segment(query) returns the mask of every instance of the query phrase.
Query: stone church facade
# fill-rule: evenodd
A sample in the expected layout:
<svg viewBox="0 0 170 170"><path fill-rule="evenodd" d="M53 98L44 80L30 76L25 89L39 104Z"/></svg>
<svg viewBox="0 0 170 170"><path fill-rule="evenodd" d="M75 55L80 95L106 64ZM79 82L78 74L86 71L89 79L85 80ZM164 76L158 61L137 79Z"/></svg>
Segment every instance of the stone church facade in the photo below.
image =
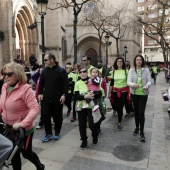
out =
<svg viewBox="0 0 170 170"><path fill-rule="evenodd" d="M29 56L34 53L39 63L42 63L41 40L41 19L38 14L36 0L1 0L0 3L0 69L6 63L12 61L20 54L22 60L29 60ZM55 5L53 0L49 0L47 13L44 18L45 46L46 52L50 52L54 53L59 63L64 66L67 61L73 63L74 56L73 33L73 12L72 8L66 10L61 8L56 10L51 10L48 8L53 8ZM99 40L97 32L94 28L78 24L77 33L77 41L78 47L77 54L78 58L77 59L78 63L81 63L81 56L86 55L91 56L93 62L95 65L99 57ZM128 31L123 38L119 41L119 48L121 55L124 53L124 48L125 44L128 47L127 60L132 62L133 58L138 52L141 47L141 40L140 36L133 31ZM116 44L114 38L109 38L112 43L108 48L108 63L113 64L116 57ZM106 52L105 41L103 37L102 42L101 53L103 64L107 63L106 62ZM136 2L132 0L128 0L130 1L132 10L136 9ZM38 26L34 29L29 29L26 27L36 22ZM114 2L111 0L105 0L105 1Z"/></svg>

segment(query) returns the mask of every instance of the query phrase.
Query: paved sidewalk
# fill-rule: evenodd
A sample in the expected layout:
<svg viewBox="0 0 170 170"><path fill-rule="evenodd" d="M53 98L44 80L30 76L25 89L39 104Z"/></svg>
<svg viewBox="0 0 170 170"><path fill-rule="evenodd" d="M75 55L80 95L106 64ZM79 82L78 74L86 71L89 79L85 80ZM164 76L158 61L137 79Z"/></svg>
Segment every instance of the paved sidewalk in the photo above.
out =
<svg viewBox="0 0 170 170"><path fill-rule="evenodd" d="M78 126L78 121L71 123L70 121L71 117L66 117L66 108L64 108L64 119L63 128L61 134L61 139L58 141L51 141L43 144L40 139L44 136L44 129L36 130L33 142L34 149L39 156L41 160L45 165L47 170L117 170L170 170L170 120L166 109L170 103L163 101L161 94L169 86L165 82L163 73L160 73L157 78L157 84L151 87L146 110L145 132L146 138L146 143L139 142L139 137L131 135L135 126L134 117L129 117L127 118L123 117L122 126L123 127L122 131L117 131L117 115L112 116L112 111L106 113L107 119L102 124L102 133L99 138L99 144L95 146L91 145L92 141L90 132L88 129L88 147L84 150L80 150L80 138ZM34 170L35 168L30 162L23 160L23 170ZM107 105L110 106L110 105L107 99ZM36 120L36 125L38 122L38 117Z"/></svg>

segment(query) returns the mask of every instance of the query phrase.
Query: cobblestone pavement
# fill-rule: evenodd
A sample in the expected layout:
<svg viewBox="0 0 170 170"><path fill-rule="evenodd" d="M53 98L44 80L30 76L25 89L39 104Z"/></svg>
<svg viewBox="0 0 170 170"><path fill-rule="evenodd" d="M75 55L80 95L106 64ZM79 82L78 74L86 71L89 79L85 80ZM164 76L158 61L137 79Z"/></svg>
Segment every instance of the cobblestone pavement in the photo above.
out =
<svg viewBox="0 0 170 170"><path fill-rule="evenodd" d="M91 144L92 142L90 131L88 129L88 147L84 150L80 150L79 146L81 142L80 139L78 125L78 121L71 123L70 121L71 117L66 117L66 110L65 106L63 114L64 116L63 127L61 133L61 138L58 142L52 140L46 143L42 143L40 139L44 136L44 129L36 130L35 133L33 142L34 150L39 156L41 160L46 166L46 170L114 170L168 170L169 164L170 142L170 121L166 109L170 102L164 102L162 98L161 93L168 88L168 84L165 83L163 73L159 73L157 80L157 84L151 87L146 110L145 131L146 139L145 143L140 142L138 136L133 136L132 133L135 127L134 117L123 117L122 126L122 131L117 131L117 115L113 115L112 111L107 112L106 119L102 124L102 132L99 138L99 144L95 146ZM35 168L30 162L23 160L23 170L34 170ZM107 106L110 107L109 101L107 99L106 102ZM35 120L37 125L39 117Z"/></svg>

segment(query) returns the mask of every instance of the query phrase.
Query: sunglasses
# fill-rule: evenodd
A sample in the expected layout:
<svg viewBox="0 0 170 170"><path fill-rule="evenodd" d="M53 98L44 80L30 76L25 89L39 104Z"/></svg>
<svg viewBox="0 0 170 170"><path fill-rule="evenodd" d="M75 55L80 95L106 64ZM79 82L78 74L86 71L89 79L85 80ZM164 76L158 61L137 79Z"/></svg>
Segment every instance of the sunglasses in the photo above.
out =
<svg viewBox="0 0 170 170"><path fill-rule="evenodd" d="M83 60L81 61L86 62L88 60Z"/></svg>
<svg viewBox="0 0 170 170"><path fill-rule="evenodd" d="M10 77L15 73L13 72L9 72L7 73L3 73L4 77L8 76L9 77Z"/></svg>
<svg viewBox="0 0 170 170"><path fill-rule="evenodd" d="M82 73L86 73L88 71L85 70L83 71L78 72L81 74Z"/></svg>
<svg viewBox="0 0 170 170"><path fill-rule="evenodd" d="M50 59L44 59L44 62L48 61Z"/></svg>

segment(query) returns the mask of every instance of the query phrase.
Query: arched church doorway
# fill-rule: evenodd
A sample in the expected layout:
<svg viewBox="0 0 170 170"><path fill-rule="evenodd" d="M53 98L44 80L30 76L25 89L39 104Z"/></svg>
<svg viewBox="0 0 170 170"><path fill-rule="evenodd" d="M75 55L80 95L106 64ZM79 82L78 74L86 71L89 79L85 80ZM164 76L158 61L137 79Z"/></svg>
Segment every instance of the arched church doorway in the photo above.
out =
<svg viewBox="0 0 170 170"><path fill-rule="evenodd" d="M32 24L36 21L34 12L32 8L29 3L27 3L20 7L21 8L17 11L16 12L15 27L16 39L15 37L16 49L16 55L20 55L21 59L29 61L29 58L31 54L37 55L38 43L38 32L37 28L33 29L32 30L27 28L28 26Z"/></svg>
<svg viewBox="0 0 170 170"><path fill-rule="evenodd" d="M97 52L92 48L91 48L87 50L85 54L87 56L91 58L91 65L96 66L97 66Z"/></svg>

